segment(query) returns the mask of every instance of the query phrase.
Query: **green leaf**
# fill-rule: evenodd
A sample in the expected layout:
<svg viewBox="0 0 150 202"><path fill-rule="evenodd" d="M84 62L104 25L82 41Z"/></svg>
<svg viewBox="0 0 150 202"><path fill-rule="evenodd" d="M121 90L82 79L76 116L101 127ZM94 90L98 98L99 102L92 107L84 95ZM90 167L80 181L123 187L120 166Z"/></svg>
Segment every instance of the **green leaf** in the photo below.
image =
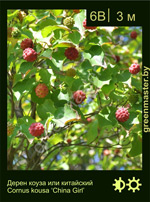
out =
<svg viewBox="0 0 150 202"><path fill-rule="evenodd" d="M30 92L34 86L35 80L35 78L32 78L28 79L24 79L23 81L19 81L13 88L13 91L17 92L18 91L22 94L23 93Z"/></svg>
<svg viewBox="0 0 150 202"><path fill-rule="evenodd" d="M49 36L52 32L53 31L57 29L64 30L69 32L71 30L69 29L65 26L61 25L54 25L52 26L48 26L43 29L42 29L41 33L44 38Z"/></svg>
<svg viewBox="0 0 150 202"><path fill-rule="evenodd" d="M57 67L56 66L52 60L48 59L46 61L47 65L49 65L55 73L55 71L59 72L59 68Z"/></svg>
<svg viewBox="0 0 150 202"><path fill-rule="evenodd" d="M103 81L110 80L112 75L113 70L114 69L110 67L110 64L109 66L108 64L107 69L103 69L102 67L100 74L99 72L100 76L99 74L99 79Z"/></svg>
<svg viewBox="0 0 150 202"><path fill-rule="evenodd" d="M90 38L89 45L95 45L99 44L99 39L97 37L95 37L91 39Z"/></svg>
<svg viewBox="0 0 150 202"><path fill-rule="evenodd" d="M56 90L52 92L54 93L51 95L51 99L52 99L56 108L59 107L64 107L64 104L67 102L65 96L63 97L60 96L64 94L63 93L61 94L59 89Z"/></svg>
<svg viewBox="0 0 150 202"><path fill-rule="evenodd" d="M19 125L24 124L30 125L36 121L31 117L29 116L25 116L23 117L18 119L18 124L21 124Z"/></svg>
<svg viewBox="0 0 150 202"><path fill-rule="evenodd" d="M102 93L104 92L99 92L99 94L102 106L107 105L111 102L111 100L106 98L104 94ZM99 99L99 98L98 97L98 99Z"/></svg>
<svg viewBox="0 0 150 202"><path fill-rule="evenodd" d="M65 71L74 67L75 65L75 63L74 62L71 62L67 63L63 63L62 70Z"/></svg>
<svg viewBox="0 0 150 202"><path fill-rule="evenodd" d="M37 71L37 70L36 66L34 69L33 67L30 71L26 72L25 77L25 79L29 78L31 75L35 75Z"/></svg>
<svg viewBox="0 0 150 202"><path fill-rule="evenodd" d="M44 101L45 102L39 105L38 104L37 111L37 112L40 118L43 119L47 119L51 113L52 114L54 115L54 114L56 110L56 109L53 102L51 101L53 100L48 100L48 99Z"/></svg>
<svg viewBox="0 0 150 202"><path fill-rule="evenodd" d="M142 81L137 79L133 77L131 79L131 85L133 86L138 90L142 92Z"/></svg>
<svg viewBox="0 0 150 202"><path fill-rule="evenodd" d="M19 10L16 10L12 13L7 15L7 19L10 20L14 19L16 16L17 18L17 16L19 12Z"/></svg>
<svg viewBox="0 0 150 202"><path fill-rule="evenodd" d="M71 87L73 83L75 80L76 79L66 76L65 75L64 79L61 79L70 87Z"/></svg>
<svg viewBox="0 0 150 202"><path fill-rule="evenodd" d="M50 139L49 137L49 142L53 145L60 143L58 142L63 142L64 139L63 139L62 135L57 133L58 134L54 134ZM57 152L58 152L58 151L57 150Z"/></svg>
<svg viewBox="0 0 150 202"><path fill-rule="evenodd" d="M59 101L60 100L64 100L69 101L70 99L68 93L65 93L65 94L62 92L60 92L58 96Z"/></svg>
<svg viewBox="0 0 150 202"><path fill-rule="evenodd" d="M94 85L99 88L102 87L103 83L104 82L100 81L97 77L92 77L93 81L93 85Z"/></svg>
<svg viewBox="0 0 150 202"><path fill-rule="evenodd" d="M49 49L45 50L40 56L44 56L45 57L50 58L52 51Z"/></svg>
<svg viewBox="0 0 150 202"><path fill-rule="evenodd" d="M98 121L96 120L94 121L90 124L89 125L89 129L86 135L87 139L87 142L88 144L95 140L98 135Z"/></svg>
<svg viewBox="0 0 150 202"><path fill-rule="evenodd" d="M74 32L70 33L68 37L73 43L78 44L80 40L81 36L79 32L77 31L72 31Z"/></svg>
<svg viewBox="0 0 150 202"><path fill-rule="evenodd" d="M14 82L13 80L14 83L14 87L21 79L22 81L22 74L20 73L18 73L14 75Z"/></svg>
<svg viewBox="0 0 150 202"><path fill-rule="evenodd" d="M115 114L116 110L116 107L108 107L109 114L108 118L112 125L113 125L114 127L117 122Z"/></svg>
<svg viewBox="0 0 150 202"><path fill-rule="evenodd" d="M101 55L103 51L101 47L102 46L95 45L91 47L88 51L92 56L92 57L96 55L100 56Z"/></svg>
<svg viewBox="0 0 150 202"><path fill-rule="evenodd" d="M109 120L107 115L99 114L98 117L99 127L102 128L106 126L112 125L112 122Z"/></svg>
<svg viewBox="0 0 150 202"><path fill-rule="evenodd" d="M131 73L127 70L123 72L120 72L122 73L117 75L117 80L123 82L127 81L130 77L131 75Z"/></svg>
<svg viewBox="0 0 150 202"><path fill-rule="evenodd" d="M59 16L63 13L63 10L55 9L57 10L52 10L53 14L58 17Z"/></svg>
<svg viewBox="0 0 150 202"><path fill-rule="evenodd" d="M30 125L25 123L23 124L21 124L20 127L20 131L27 136L28 139L33 139L34 137L30 134L29 129Z"/></svg>
<svg viewBox="0 0 150 202"><path fill-rule="evenodd" d="M130 157L134 157L141 154L142 152L142 141L140 137L139 138L138 134L134 134L134 138L132 142L132 147L128 155Z"/></svg>
<svg viewBox="0 0 150 202"><path fill-rule="evenodd" d="M119 102L126 96L122 94L117 94L117 93L113 91L109 94L109 98L114 101L117 102L115 101L119 101Z"/></svg>
<svg viewBox="0 0 150 202"><path fill-rule="evenodd" d="M52 120L56 123L57 127L63 127L68 120L72 120L72 119L76 118L76 112L69 106L71 105L65 104L66 105L62 108L63 107L59 108L57 109L59 110L55 111L55 116L56 118Z"/></svg>
<svg viewBox="0 0 150 202"><path fill-rule="evenodd" d="M48 26L57 25L56 21L55 20L46 18L47 19L43 19L38 22L37 25L38 30L40 30Z"/></svg>
<svg viewBox="0 0 150 202"><path fill-rule="evenodd" d="M8 69L9 67L11 63L11 61L12 63L15 58L13 54L10 54L10 55L7 60L7 65Z"/></svg>
<svg viewBox="0 0 150 202"><path fill-rule="evenodd" d="M20 66L19 72L20 71L21 73L25 73L29 70L32 69L33 65L33 63L31 62L23 62Z"/></svg>
<svg viewBox="0 0 150 202"><path fill-rule="evenodd" d="M64 107L60 107L58 108L57 108L54 115L55 119L60 119L64 117Z"/></svg>
<svg viewBox="0 0 150 202"><path fill-rule="evenodd" d="M84 86L82 81L80 80L82 79L76 79L73 83L71 89L73 91L75 91L79 89L84 89Z"/></svg>
<svg viewBox="0 0 150 202"><path fill-rule="evenodd" d="M81 65L81 68L85 71L87 72L88 69L92 69L93 68L89 60L87 59L85 59Z"/></svg>
<svg viewBox="0 0 150 202"><path fill-rule="evenodd" d="M110 84L107 84L102 87L102 92L107 95L112 91L115 87L114 81L110 81Z"/></svg>
<svg viewBox="0 0 150 202"><path fill-rule="evenodd" d="M70 118L75 118L76 117L76 113L75 112L70 106L71 105L66 104L65 107L65 114L64 114L67 119Z"/></svg>
<svg viewBox="0 0 150 202"><path fill-rule="evenodd" d="M139 122L142 123L142 113L139 113L138 118Z"/></svg>
<svg viewBox="0 0 150 202"><path fill-rule="evenodd" d="M64 52L65 54L65 48L58 48L56 52L52 52L52 58L56 59L56 61L63 60L64 60L66 56L65 56Z"/></svg>
<svg viewBox="0 0 150 202"><path fill-rule="evenodd" d="M90 54L87 52L83 52L83 55L84 59L90 60L91 58L91 54Z"/></svg>
<svg viewBox="0 0 150 202"><path fill-rule="evenodd" d="M48 16L50 12L50 10L48 10L44 9L46 10L40 9L33 10L32 8L32 14L38 18L36 19L39 19L44 18Z"/></svg>
<svg viewBox="0 0 150 202"><path fill-rule="evenodd" d="M71 43L73 42L61 42L59 43L53 47L54 49L60 47L73 47L75 46Z"/></svg>
<svg viewBox="0 0 150 202"><path fill-rule="evenodd" d="M100 55L92 57L92 59L90 59L91 64L93 65L91 66L95 65L104 67L105 66L107 68L106 64L104 60L104 52L102 51Z"/></svg>
<svg viewBox="0 0 150 202"><path fill-rule="evenodd" d="M34 39L33 34L30 30L26 29L23 29L21 32L22 34L27 36L28 37L32 39Z"/></svg>
<svg viewBox="0 0 150 202"><path fill-rule="evenodd" d="M46 84L49 84L50 83L50 79L51 75L48 71L47 69L40 69L39 73L43 82Z"/></svg>
<svg viewBox="0 0 150 202"><path fill-rule="evenodd" d="M23 23L23 25L26 25L36 20L36 18L32 15L28 15L24 18Z"/></svg>

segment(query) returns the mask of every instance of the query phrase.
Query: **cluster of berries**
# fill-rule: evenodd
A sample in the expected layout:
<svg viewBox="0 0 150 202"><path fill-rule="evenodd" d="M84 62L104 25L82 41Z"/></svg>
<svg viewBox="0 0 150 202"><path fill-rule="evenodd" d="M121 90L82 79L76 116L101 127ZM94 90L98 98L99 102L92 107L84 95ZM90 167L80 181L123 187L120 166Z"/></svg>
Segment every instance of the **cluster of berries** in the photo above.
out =
<svg viewBox="0 0 150 202"><path fill-rule="evenodd" d="M23 57L26 61L31 62L35 61L37 58L37 52L33 49L34 45L32 39L28 38L24 39L21 43L20 47L21 47L22 50L23 48Z"/></svg>
<svg viewBox="0 0 150 202"><path fill-rule="evenodd" d="M42 124L38 122L36 123L32 123L29 128L29 131L31 135L36 137L41 136L44 132L44 128L43 124Z"/></svg>

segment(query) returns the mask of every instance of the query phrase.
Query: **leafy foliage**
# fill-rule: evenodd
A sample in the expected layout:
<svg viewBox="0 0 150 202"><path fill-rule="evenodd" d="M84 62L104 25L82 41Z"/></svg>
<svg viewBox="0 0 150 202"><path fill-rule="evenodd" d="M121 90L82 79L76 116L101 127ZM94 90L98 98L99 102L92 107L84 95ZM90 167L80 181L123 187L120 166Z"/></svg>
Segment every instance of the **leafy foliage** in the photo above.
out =
<svg viewBox="0 0 150 202"><path fill-rule="evenodd" d="M118 169L133 170L142 169L142 126L141 122L142 116L142 71L135 75L129 73L129 68L132 63L138 63L142 68L142 32L141 27L97 27L91 30L83 28L83 22L86 17L85 10L81 10L77 13L72 10L8 10L7 26L8 26L7 44L8 48L8 65L7 69L8 75L8 121L16 126L12 134L8 137L8 169L13 170L120 170ZM38 56L34 62L28 62L23 59L23 51L20 47L21 41L27 38L33 39L34 48ZM45 129L44 133L39 137L33 137L29 132L30 125L35 122L39 122L43 124ZM117 121L115 115L118 107L127 107L130 114L129 119L123 123ZM43 83L49 88L49 93L43 98L36 97L35 88L39 83ZM70 47L75 47L79 53L78 57L74 60L67 59L65 55L65 50ZM82 90L86 95L86 100L80 104L75 103L73 97L73 93L78 90ZM71 17L74 21L74 25L68 27L63 24L64 18ZM20 35L13 37L11 33L12 28L20 30ZM133 30L137 32L136 40L131 38L130 34ZM74 70L73 74L66 73L69 69ZM92 118L89 123L87 118ZM119 56L118 60L113 56ZM68 138L72 141L67 142Z"/></svg>

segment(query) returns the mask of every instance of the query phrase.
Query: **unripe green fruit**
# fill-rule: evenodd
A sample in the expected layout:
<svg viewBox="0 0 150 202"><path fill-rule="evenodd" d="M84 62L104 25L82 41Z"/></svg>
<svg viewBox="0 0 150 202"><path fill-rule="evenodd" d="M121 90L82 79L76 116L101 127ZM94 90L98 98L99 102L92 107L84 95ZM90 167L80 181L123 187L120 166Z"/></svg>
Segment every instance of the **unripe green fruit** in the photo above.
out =
<svg viewBox="0 0 150 202"><path fill-rule="evenodd" d="M75 69L71 68L72 69L68 69L66 73L67 76L73 77L77 74L76 73Z"/></svg>
<svg viewBox="0 0 150 202"><path fill-rule="evenodd" d="M12 123L8 122L7 123L7 136L9 136L13 134L15 127Z"/></svg>
<svg viewBox="0 0 150 202"><path fill-rule="evenodd" d="M63 20L63 24L68 27L71 28L72 28L75 22L73 18L71 17L67 17Z"/></svg>
<svg viewBox="0 0 150 202"><path fill-rule="evenodd" d="M130 103L134 104L135 103L138 101L138 95L136 94L131 94L129 97L129 99Z"/></svg>
<svg viewBox="0 0 150 202"><path fill-rule="evenodd" d="M12 37L15 38L19 38L21 35L21 33L19 29L18 28L14 28L12 32Z"/></svg>

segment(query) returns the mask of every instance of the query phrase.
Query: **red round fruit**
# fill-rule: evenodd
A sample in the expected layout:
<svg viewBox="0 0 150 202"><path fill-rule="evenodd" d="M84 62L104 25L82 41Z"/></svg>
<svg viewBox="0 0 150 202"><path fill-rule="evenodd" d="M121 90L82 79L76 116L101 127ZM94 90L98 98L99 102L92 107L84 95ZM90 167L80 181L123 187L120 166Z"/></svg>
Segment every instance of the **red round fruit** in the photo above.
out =
<svg viewBox="0 0 150 202"><path fill-rule="evenodd" d="M86 29L91 29L92 30L98 28L93 26L89 26L85 25L87 24L86 18L83 22L83 27Z"/></svg>
<svg viewBox="0 0 150 202"><path fill-rule="evenodd" d="M67 139L67 143L69 144L73 141L71 139Z"/></svg>
<svg viewBox="0 0 150 202"><path fill-rule="evenodd" d="M37 53L34 49L30 48L26 48L23 52L23 57L26 61L31 62L35 61L37 58Z"/></svg>
<svg viewBox="0 0 150 202"><path fill-rule="evenodd" d="M29 128L29 131L31 135L36 137L41 136L44 132L44 128L43 124L42 124L38 122L39 123L32 123Z"/></svg>
<svg viewBox="0 0 150 202"><path fill-rule="evenodd" d="M73 47L70 47L65 50L65 55L68 59L73 60L77 59L79 54L78 50L77 49Z"/></svg>
<svg viewBox="0 0 150 202"><path fill-rule="evenodd" d="M86 94L81 90L76 90L78 91L74 92L73 97L76 104L81 104L86 98Z"/></svg>
<svg viewBox="0 0 150 202"><path fill-rule="evenodd" d="M106 149L103 151L103 155L106 156L110 155L111 151L110 153L110 150Z"/></svg>
<svg viewBox="0 0 150 202"><path fill-rule="evenodd" d="M48 94L49 90L47 86L43 83L41 83L37 85L35 89L35 91L36 95L40 98L43 98Z"/></svg>
<svg viewBox="0 0 150 202"><path fill-rule="evenodd" d="M136 39L137 35L137 32L136 31L132 31L130 35L130 36L132 39Z"/></svg>
<svg viewBox="0 0 150 202"><path fill-rule="evenodd" d="M34 46L32 39L28 38L24 39L21 43L20 48L21 46L21 49L25 50L27 48L33 48Z"/></svg>
<svg viewBox="0 0 150 202"><path fill-rule="evenodd" d="M116 119L120 122L124 122L128 120L129 118L129 113L127 109L123 107L122 107L118 109L115 114L116 114Z"/></svg>
<svg viewBox="0 0 150 202"><path fill-rule="evenodd" d="M88 122L92 122L92 119L90 117L86 119Z"/></svg>
<svg viewBox="0 0 150 202"><path fill-rule="evenodd" d="M133 64L129 67L129 72L132 74L137 74L140 70L140 65L135 63Z"/></svg>

